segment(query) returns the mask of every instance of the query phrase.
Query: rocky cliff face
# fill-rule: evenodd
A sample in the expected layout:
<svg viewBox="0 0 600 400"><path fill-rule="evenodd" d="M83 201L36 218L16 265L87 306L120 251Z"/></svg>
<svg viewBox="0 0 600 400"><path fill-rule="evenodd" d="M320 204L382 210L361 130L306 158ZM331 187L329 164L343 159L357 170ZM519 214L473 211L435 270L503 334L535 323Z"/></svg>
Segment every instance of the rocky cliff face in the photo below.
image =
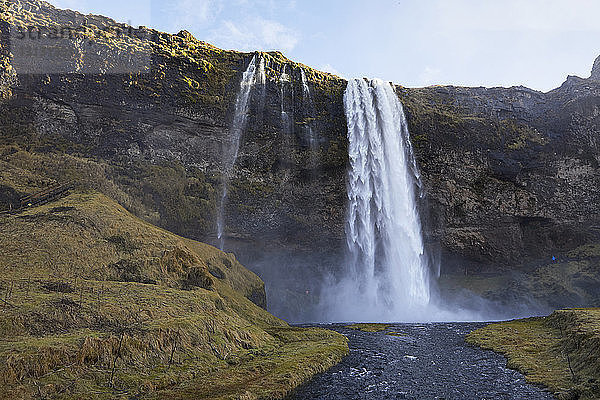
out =
<svg viewBox="0 0 600 400"><path fill-rule="evenodd" d="M10 159L17 150L38 154L59 154L86 160L86 169L73 167L71 158L58 165L36 165L30 186L16 188L6 176L1 183L5 206L14 198L52 182L74 178L109 194L139 216L182 235L215 243L215 212L222 180L223 149L230 145L229 128L239 81L253 54L224 51L197 40L185 31L173 36L142 27L134 29L102 17L57 10L44 2L18 1L3 14L0 86L4 97L0 121L5 158ZM600 91L598 59L588 80L570 76L562 86L545 94L525 88L397 87L397 92L405 107L427 194L422 205L427 239L444 276L522 273L585 244L600 242ZM266 66L267 85L252 93L247 128L244 132L226 209L226 246L266 281L271 309L284 318L298 319L317 298L322 277L337 268L344 255L344 222L346 199L347 138L342 96L346 81L293 62L278 53L262 53ZM62 49L59 61L50 59L45 72L35 68L15 53L15 32L34 26L47 33L65 26L85 26L67 41L52 45ZM301 69L306 75L312 98L309 102L302 90ZM306 132L310 126L317 141L312 146ZM122 66L123 53L134 61ZM282 109L289 117L291 125L282 120Z"/></svg>
<svg viewBox="0 0 600 400"><path fill-rule="evenodd" d="M600 80L600 55L595 61L593 66L591 74L590 79L596 80Z"/></svg>
<svg viewBox="0 0 600 400"><path fill-rule="evenodd" d="M599 135L600 85L590 79L570 77L561 87L545 94L524 88L471 88L437 87L421 89L398 89L405 100L429 199L429 233L434 236L448 256L445 263L456 254L460 255L460 265L467 258L476 265L487 267L518 264L551 257L589 240L595 240L599 217L597 204L600 199L598 165L600 158Z"/></svg>

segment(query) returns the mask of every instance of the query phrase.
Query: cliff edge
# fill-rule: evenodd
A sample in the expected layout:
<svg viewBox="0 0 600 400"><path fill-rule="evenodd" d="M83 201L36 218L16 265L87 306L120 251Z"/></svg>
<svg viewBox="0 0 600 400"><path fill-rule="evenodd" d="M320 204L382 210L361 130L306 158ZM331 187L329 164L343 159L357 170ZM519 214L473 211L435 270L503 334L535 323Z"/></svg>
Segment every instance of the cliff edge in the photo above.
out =
<svg viewBox="0 0 600 400"><path fill-rule="evenodd" d="M590 79L600 80L600 55L595 61L591 72Z"/></svg>

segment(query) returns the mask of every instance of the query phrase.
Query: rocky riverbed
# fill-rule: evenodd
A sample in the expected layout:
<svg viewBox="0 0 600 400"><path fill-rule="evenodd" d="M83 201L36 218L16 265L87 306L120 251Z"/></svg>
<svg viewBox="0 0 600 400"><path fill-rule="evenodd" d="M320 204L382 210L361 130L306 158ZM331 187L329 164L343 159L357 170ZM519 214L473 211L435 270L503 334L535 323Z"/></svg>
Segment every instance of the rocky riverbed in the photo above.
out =
<svg viewBox="0 0 600 400"><path fill-rule="evenodd" d="M537 400L554 398L552 393L539 386L529 384L521 373L507 367L506 358L489 350L483 350L464 341L465 335L477 328L483 327L484 323L430 323L426 324L393 324L385 326L384 330L377 332L368 332L339 325L326 326L347 336L349 340L350 354L339 364L328 371L319 375L297 390L289 399L340 399L461 399L524 399Z"/></svg>

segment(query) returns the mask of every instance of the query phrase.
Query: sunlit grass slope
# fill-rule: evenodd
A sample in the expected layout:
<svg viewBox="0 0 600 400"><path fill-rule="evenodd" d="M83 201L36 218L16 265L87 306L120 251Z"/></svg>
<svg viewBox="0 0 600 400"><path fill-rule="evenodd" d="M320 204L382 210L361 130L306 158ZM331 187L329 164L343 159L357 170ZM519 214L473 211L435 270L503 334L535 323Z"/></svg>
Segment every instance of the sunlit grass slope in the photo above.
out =
<svg viewBox="0 0 600 400"><path fill-rule="evenodd" d="M279 398L314 374L336 364L347 351L346 339L341 335L326 330L292 328L250 301L261 297L264 282L240 265L232 254L226 254L210 246L177 236L136 218L111 199L96 192L77 191L63 199L14 215L0 214L0 398L181 398Z"/></svg>

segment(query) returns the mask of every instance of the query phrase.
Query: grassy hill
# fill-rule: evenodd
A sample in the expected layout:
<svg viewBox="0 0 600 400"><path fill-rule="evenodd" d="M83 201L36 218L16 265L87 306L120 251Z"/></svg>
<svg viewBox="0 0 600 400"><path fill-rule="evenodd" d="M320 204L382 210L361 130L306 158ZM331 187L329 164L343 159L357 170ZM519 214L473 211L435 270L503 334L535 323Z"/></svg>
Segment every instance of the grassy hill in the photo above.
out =
<svg viewBox="0 0 600 400"><path fill-rule="evenodd" d="M470 343L505 354L508 359L508 366L524 373L529 382L545 385L557 395L559 399L600 399L600 322L600 308L590 308L588 309L568 309L556 311L548 317L530 318L491 324L469 334L466 339Z"/></svg>
<svg viewBox="0 0 600 400"><path fill-rule="evenodd" d="M258 277L240 265L232 254L226 254L208 245L180 237L140 220L111 199L95 191L76 190L62 199L15 214L0 214L0 299L0 398L247 398L280 397L312 375L333 365L347 352L346 338L327 330L292 328L249 300L264 301L263 283Z"/></svg>

